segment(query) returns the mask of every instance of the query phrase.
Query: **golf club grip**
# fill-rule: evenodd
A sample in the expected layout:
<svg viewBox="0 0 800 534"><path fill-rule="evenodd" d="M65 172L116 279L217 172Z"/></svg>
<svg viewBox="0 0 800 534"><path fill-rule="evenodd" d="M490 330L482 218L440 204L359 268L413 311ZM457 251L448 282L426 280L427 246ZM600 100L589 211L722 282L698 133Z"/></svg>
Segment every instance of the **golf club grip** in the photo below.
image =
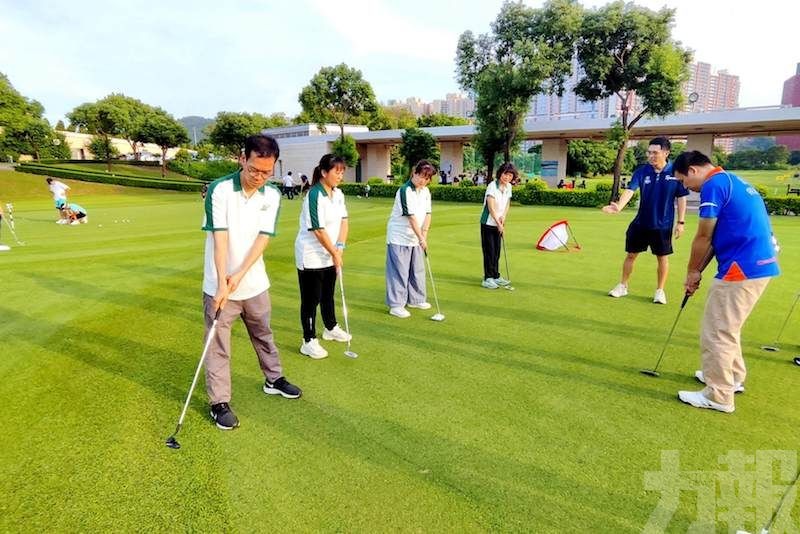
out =
<svg viewBox="0 0 800 534"><path fill-rule="evenodd" d="M684 296L680 307L681 307L682 310L691 296L691 294L687 292L686 292Z"/></svg>

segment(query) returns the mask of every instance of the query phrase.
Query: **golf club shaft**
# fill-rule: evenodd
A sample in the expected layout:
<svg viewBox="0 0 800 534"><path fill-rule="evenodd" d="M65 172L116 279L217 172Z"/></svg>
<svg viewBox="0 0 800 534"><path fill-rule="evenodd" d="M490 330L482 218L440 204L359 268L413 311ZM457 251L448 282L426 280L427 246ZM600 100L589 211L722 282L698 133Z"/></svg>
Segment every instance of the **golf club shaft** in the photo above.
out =
<svg viewBox="0 0 800 534"><path fill-rule="evenodd" d="M798 301L800 298L800 293L798 293L782 326L775 340L775 345L777 345L781 337L783 332L789 321Z"/></svg>
<svg viewBox="0 0 800 534"><path fill-rule="evenodd" d="M778 516L781 509L787 496L791 490L797 483L800 478L800 469L797 473L791 484L788 485L772 515L769 521L766 526L762 530L762 532L769 532L769 530Z"/></svg>
<svg viewBox="0 0 800 534"><path fill-rule="evenodd" d="M222 309L221 307L217 312L215 317L209 330L202 354L194 375L194 377L184 404L177 426L176 433L182 426L190 401L192 395L198 379L199 375L201 369L214 336L220 313Z"/></svg>
<svg viewBox="0 0 800 534"><path fill-rule="evenodd" d="M678 323L683 310L690 296L690 293L685 293L684 297L674 322L666 340L662 348L661 353L653 370L655 372L657 370L664 355L667 347L675 330Z"/></svg>
<svg viewBox="0 0 800 534"><path fill-rule="evenodd" d="M437 309L437 314L441 316L441 312L439 304L438 296L433 275L427 250L425 250L425 255L428 272L431 280L432 290L433 288L434 297Z"/></svg>
<svg viewBox="0 0 800 534"><path fill-rule="evenodd" d="M507 255L504 234L501 234L501 239L504 257L506 269L506 278L509 282L511 280Z"/></svg>
<svg viewBox="0 0 800 534"><path fill-rule="evenodd" d="M12 234L12 235L17 243L18 244L22 244L18 238L16 234L14 229L7 218L3 218Z"/></svg>
<svg viewBox="0 0 800 534"><path fill-rule="evenodd" d="M343 282L342 270L340 267L337 274L338 274L340 290L342 302L342 313L344 318L345 326L345 330L349 337L350 334L348 316L348 312L346 304ZM351 350L350 349L350 339L348 339L347 351Z"/></svg>

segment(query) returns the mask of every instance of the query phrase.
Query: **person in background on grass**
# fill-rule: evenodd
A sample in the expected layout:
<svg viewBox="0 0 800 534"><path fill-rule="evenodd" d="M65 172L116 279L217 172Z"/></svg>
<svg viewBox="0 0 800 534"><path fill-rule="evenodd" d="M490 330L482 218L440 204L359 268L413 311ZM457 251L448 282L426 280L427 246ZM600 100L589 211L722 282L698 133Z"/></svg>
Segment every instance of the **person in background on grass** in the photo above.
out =
<svg viewBox="0 0 800 534"><path fill-rule="evenodd" d="M394 203L387 226L386 291L386 303L392 316L406 319L411 313L405 308L430 309L431 305L426 301L426 281L424 256L427 252L427 237L431 222L431 195L427 186L436 172L435 166L426 160L421 160L415 165L412 177L400 187L396 193Z"/></svg>
<svg viewBox="0 0 800 534"><path fill-rule="evenodd" d="M612 202L603 208L604 213L621 213L638 188L641 196L637 213L627 230L625 248L627 254L623 264L621 281L609 292L609 296L617 298L626 296L628 292L628 282L638 255L649 248L657 258L657 287L652 302L665 305L668 301L664 290L669 270L668 256L673 253L672 238L678 239L684 233L688 190L673 176L672 165L668 161L671 145L668 139L660 136L651 140L647 152L648 162L635 170L627 187L622 194L618 202ZM675 224L675 207L677 203L678 220Z"/></svg>
<svg viewBox="0 0 800 534"><path fill-rule="evenodd" d="M700 193L699 224L692 245L685 284L686 294L693 295L699 287L702 271L712 254L716 256L718 265L717 273L708 292L701 330L701 350L702 370L695 372L695 378L706 386L702 391L679 391L678 396L681 401L695 407L730 413L734 411L734 394L744 391L746 369L741 348L740 336L743 326L771 279L780 273L777 261L777 243L774 239L768 214L763 199L755 188L737 176L713 164L707 155L697 151L687 151L678 156L672 166L676 176L689 189Z"/></svg>
<svg viewBox="0 0 800 534"><path fill-rule="evenodd" d="M299 352L313 359L323 359L329 354L319 343L316 334L316 314L319 305L324 325L323 340L346 342L352 337L338 325L335 313L334 299L337 276L341 274L342 258L346 243L349 227L343 192L337 187L341 183L346 167L343 158L328 153L321 158L312 175L312 186L303 201L295 245L295 260L298 273L301 301L300 317L303 334L303 340Z"/></svg>
<svg viewBox="0 0 800 534"><path fill-rule="evenodd" d="M289 200L293 199L294 195L294 190L295 186L294 181L292 174L292 171L289 171L286 176L283 177L282 183L284 192Z"/></svg>
<svg viewBox="0 0 800 534"><path fill-rule="evenodd" d="M88 223L87 211L81 206L75 203L66 202L63 206L61 211L65 220L67 220L68 224L75 225Z"/></svg>
<svg viewBox="0 0 800 534"><path fill-rule="evenodd" d="M216 316L218 321L215 335L209 346L205 364L206 388L211 408L211 415L219 429L229 430L239 426L239 421L231 408L231 328L234 321L241 316L265 378L262 389L264 393L294 399L301 396L301 389L286 380L270 325L271 303L268 291L270 284L265 268L263 255L271 236L275 236L281 199L280 190L267 184L280 153L277 141L272 136L254 135L246 138L244 152L239 158L240 170L215 181L209 185L204 203L205 213L203 229L206 233L203 290L203 300L206 336Z"/></svg>
<svg viewBox="0 0 800 534"><path fill-rule="evenodd" d="M484 203L480 221L481 244L483 253L483 267L484 275L481 284L483 288L494 289L509 285L510 281L501 277L499 270L499 261L503 236L504 235L506 218L510 208L510 203L512 196L512 182L518 177L518 171L512 163L503 163L496 172L496 179L487 186L484 198Z"/></svg>
<svg viewBox="0 0 800 534"><path fill-rule="evenodd" d="M69 224L70 221L65 218L62 208L66 204L67 200L66 192L71 188L64 183L49 177L46 180L49 189L53 196L55 207L59 213L59 219L55 222L58 224Z"/></svg>

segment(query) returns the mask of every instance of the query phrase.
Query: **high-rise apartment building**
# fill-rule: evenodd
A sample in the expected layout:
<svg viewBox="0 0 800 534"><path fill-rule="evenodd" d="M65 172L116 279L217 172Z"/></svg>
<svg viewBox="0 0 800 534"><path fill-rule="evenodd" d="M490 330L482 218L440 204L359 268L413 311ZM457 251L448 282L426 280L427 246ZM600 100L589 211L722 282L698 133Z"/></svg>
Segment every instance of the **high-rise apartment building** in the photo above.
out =
<svg viewBox="0 0 800 534"><path fill-rule="evenodd" d="M795 75L791 77L784 82L781 104L796 107L800 107L800 64L798 62ZM778 136L776 140L777 144L786 146L791 151L800 150L800 136L796 135L789 135L787 136Z"/></svg>

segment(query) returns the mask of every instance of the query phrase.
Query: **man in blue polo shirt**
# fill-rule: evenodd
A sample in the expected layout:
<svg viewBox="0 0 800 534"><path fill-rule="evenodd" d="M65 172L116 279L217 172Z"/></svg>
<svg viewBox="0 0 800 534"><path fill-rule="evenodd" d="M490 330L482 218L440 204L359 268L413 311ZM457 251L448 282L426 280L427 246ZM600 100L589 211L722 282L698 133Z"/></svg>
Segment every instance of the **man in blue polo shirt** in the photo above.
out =
<svg viewBox="0 0 800 534"><path fill-rule="evenodd" d="M767 212L762 198L753 187L736 176L712 164L706 155L697 151L689 151L680 155L672 165L676 175L688 189L701 192L698 229L693 241L685 285L686 292L691 295L699 288L704 261L712 252L717 256L718 270L708 294L702 326L701 339L702 370L695 373L695 377L706 386L702 391L679 391L679 400L696 407L730 413L734 411L734 394L743 391L746 372L740 344L740 332L746 320L772 277L779 275L776 246Z"/></svg>
<svg viewBox="0 0 800 534"><path fill-rule="evenodd" d="M618 298L628 295L628 284L637 256L649 248L657 258L657 288L654 295L653 303L666 304L667 300L664 290L669 268L668 257L673 251L672 245L673 227L676 240L683 234L688 191L673 175L672 166L667 160L671 147L669 140L663 137L658 137L651 140L647 151L648 163L637 168L618 202L613 202L602 209L607 213L620 213L631 199L636 190L640 190L640 199L638 213L627 229L625 249L627 253L623 265L621 282L609 292L610 296ZM676 225L674 220L676 199L677 200L678 220Z"/></svg>

